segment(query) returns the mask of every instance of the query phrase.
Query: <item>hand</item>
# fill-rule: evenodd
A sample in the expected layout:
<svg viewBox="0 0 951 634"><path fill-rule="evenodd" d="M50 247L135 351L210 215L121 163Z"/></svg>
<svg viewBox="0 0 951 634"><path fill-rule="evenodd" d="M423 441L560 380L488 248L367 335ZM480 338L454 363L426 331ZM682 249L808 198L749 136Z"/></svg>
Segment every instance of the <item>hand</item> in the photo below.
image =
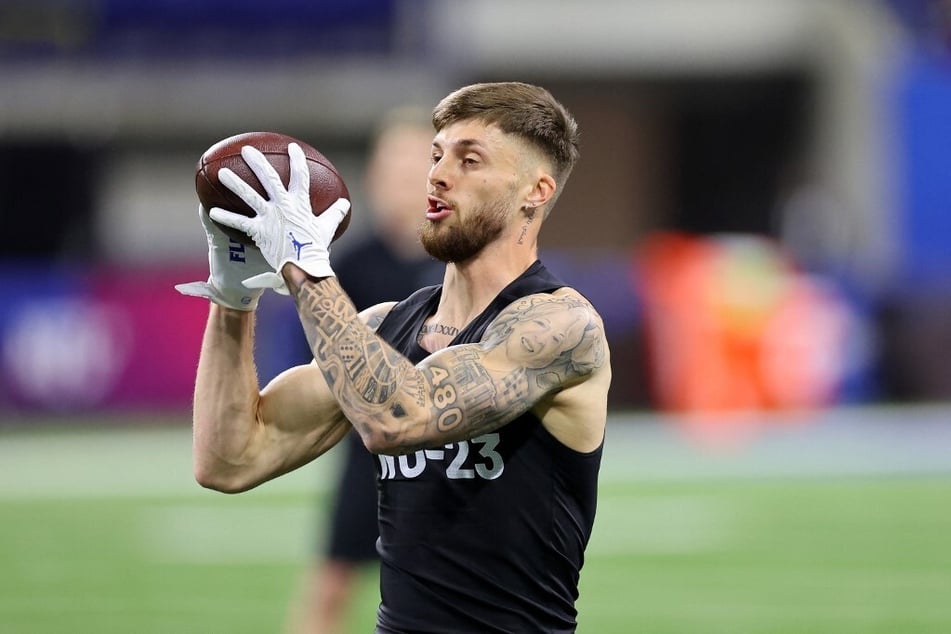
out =
<svg viewBox="0 0 951 634"><path fill-rule="evenodd" d="M254 310L264 289L251 289L242 285L242 279L268 272L272 270L258 249L233 241L209 218L209 214L199 205L198 211L201 223L206 233L209 249L208 255L210 274L207 282L193 282L174 286L181 294L205 298L217 304L242 311ZM287 295L287 288L274 288Z"/></svg>
<svg viewBox="0 0 951 634"><path fill-rule="evenodd" d="M252 146L242 147L242 156L259 180L267 193L267 200L226 167L218 172L219 181L230 189L256 212L256 216L248 217L217 208L211 209L211 217L216 221L244 232L252 238L269 264L277 274L260 275L244 280L248 287L266 288L285 283L279 274L286 263L293 263L310 275L316 277L329 277L334 275L329 262L329 248L337 227L350 208L350 202L344 198L339 199L317 217L312 212L309 191L310 178L305 155L298 144L292 142L288 148L290 170L289 185L285 188L277 172L262 153Z"/></svg>

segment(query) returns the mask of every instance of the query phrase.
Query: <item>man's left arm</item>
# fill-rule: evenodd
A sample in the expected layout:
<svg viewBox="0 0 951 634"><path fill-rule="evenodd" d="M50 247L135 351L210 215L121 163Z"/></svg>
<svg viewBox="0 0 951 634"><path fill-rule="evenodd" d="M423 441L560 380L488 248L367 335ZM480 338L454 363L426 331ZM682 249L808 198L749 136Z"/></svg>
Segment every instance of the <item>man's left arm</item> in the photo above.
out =
<svg viewBox="0 0 951 634"><path fill-rule="evenodd" d="M410 452L488 433L502 426L545 401L588 414L596 429L561 429L563 442L580 450L589 450L600 442L610 371L602 321L588 302L574 292L528 296L508 307L492 322L481 343L452 346L432 354L416 366L355 318L357 312L335 278L316 279L289 265L282 272L295 301L315 359L340 406L372 452L389 454ZM557 426L560 417L552 415Z"/></svg>

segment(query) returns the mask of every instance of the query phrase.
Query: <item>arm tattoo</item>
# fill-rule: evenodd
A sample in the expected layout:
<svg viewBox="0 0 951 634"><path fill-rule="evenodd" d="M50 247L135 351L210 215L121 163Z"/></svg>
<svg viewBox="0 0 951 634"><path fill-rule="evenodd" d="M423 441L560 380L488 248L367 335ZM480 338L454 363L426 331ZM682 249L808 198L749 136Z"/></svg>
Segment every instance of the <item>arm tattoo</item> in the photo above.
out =
<svg viewBox="0 0 951 634"><path fill-rule="evenodd" d="M318 365L347 418L364 433L377 433L404 452L493 431L527 411L546 395L580 381L604 363L606 353L602 325L591 307L581 299L570 297L530 296L505 309L487 330L481 343L453 346L431 355L417 367L373 332L374 326L361 324L354 307L334 277L318 281L309 280L292 289L304 329ZM408 419L408 408L425 413L426 425Z"/></svg>
<svg viewBox="0 0 951 634"><path fill-rule="evenodd" d="M493 416L498 404L498 390L492 378L481 363L481 355L477 348L463 346L441 355L438 362L432 362L427 365L426 371L432 390L432 412L438 431L451 432L464 424L470 431L470 435L477 435L493 427L495 420Z"/></svg>
<svg viewBox="0 0 951 634"><path fill-rule="evenodd" d="M319 282L307 281L292 289L304 330L318 366L348 419L366 431L373 421L383 418L387 413L397 419L405 416L405 410L396 398L398 391L418 393L417 402L422 402L423 389L412 376L415 371L411 363L372 332L380 323L361 324L355 308L335 278L327 278Z"/></svg>
<svg viewBox="0 0 951 634"><path fill-rule="evenodd" d="M431 396L431 415L439 432L471 437L495 430L526 412L545 396L580 381L606 363L606 348L601 321L587 302L571 297L554 297L545 295L526 298L505 309L488 328L481 344L454 346L431 356L420 365L427 377ZM499 367L508 369L493 376L489 369L493 353L503 357Z"/></svg>

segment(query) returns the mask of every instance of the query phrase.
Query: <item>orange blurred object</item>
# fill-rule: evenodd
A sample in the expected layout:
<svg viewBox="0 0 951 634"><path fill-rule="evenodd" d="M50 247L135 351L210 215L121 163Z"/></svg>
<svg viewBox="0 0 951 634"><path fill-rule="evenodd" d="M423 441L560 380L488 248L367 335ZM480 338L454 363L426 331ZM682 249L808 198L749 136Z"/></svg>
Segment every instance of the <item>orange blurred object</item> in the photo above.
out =
<svg viewBox="0 0 951 634"><path fill-rule="evenodd" d="M738 414L772 410L810 409L832 404L845 372L845 342L850 319L849 309L830 287L798 272L776 243L758 236L736 235L698 237L675 233L657 233L645 241L638 250L635 261L636 279L644 302L648 368L652 396L658 409L694 415L693 420L717 427L734 424L733 432L747 427Z"/></svg>

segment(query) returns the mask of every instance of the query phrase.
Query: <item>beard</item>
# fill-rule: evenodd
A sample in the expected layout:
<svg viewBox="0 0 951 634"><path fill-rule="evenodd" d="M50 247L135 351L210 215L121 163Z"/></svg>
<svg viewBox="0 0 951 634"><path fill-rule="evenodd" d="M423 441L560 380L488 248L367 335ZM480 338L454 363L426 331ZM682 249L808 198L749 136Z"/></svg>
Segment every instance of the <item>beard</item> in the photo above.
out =
<svg viewBox="0 0 951 634"><path fill-rule="evenodd" d="M443 226L437 222L425 222L420 229L420 240L426 252L436 259L446 263L459 263L467 261L475 257L489 244L499 237L505 228L508 202L499 200L492 203L487 203L473 212L466 221L453 226Z"/></svg>

